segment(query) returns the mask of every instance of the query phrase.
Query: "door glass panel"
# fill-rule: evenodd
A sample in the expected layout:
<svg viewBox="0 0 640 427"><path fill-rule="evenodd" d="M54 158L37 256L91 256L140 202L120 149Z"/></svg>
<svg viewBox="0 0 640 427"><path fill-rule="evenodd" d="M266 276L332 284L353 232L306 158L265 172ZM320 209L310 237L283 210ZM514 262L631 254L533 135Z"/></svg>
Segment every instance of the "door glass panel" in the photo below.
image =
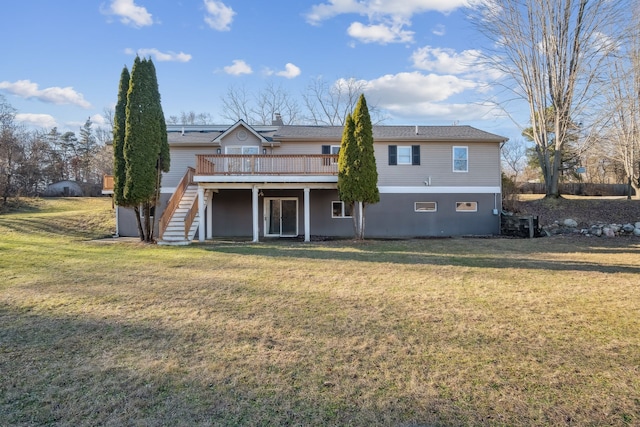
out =
<svg viewBox="0 0 640 427"><path fill-rule="evenodd" d="M269 201L269 215L268 234L272 235L274 234L279 235L280 233L280 199L273 199Z"/></svg>
<svg viewBox="0 0 640 427"><path fill-rule="evenodd" d="M281 209L282 213L282 230L281 234L284 236L293 236L297 235L297 204L296 200L282 200L282 205Z"/></svg>

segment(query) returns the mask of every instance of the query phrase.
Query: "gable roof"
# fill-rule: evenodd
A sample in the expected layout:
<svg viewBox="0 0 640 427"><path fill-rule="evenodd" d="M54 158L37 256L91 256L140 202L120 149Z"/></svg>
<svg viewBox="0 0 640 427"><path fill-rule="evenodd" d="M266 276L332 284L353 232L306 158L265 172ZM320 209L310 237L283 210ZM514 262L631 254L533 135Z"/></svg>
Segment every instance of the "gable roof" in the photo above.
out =
<svg viewBox="0 0 640 427"><path fill-rule="evenodd" d="M252 134L259 139L260 143L265 143L269 142L263 135L256 131L253 127L248 125L244 120L240 119L233 125L223 132L219 134L216 138L214 138L212 142L216 143L221 141L221 139L233 132L233 131L239 127L243 127Z"/></svg>

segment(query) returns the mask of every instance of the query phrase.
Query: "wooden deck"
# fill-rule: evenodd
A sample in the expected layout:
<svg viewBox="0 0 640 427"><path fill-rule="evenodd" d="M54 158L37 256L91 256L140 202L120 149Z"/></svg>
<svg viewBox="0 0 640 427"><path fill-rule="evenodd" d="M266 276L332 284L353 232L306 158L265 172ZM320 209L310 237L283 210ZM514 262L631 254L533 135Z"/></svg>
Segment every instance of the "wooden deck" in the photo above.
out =
<svg viewBox="0 0 640 427"><path fill-rule="evenodd" d="M195 175L331 175L338 175L338 155L317 155L197 155Z"/></svg>

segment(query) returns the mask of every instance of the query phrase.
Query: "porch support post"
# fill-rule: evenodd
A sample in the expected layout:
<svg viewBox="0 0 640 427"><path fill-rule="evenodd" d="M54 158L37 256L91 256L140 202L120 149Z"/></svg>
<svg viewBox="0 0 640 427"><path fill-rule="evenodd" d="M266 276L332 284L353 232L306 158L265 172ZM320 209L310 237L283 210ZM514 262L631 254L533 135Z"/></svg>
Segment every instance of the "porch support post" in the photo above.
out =
<svg viewBox="0 0 640 427"><path fill-rule="evenodd" d="M304 242L310 242L310 188L306 187L304 189L304 229L305 235Z"/></svg>
<svg viewBox="0 0 640 427"><path fill-rule="evenodd" d="M206 221L205 214L205 192L203 186L198 186L197 193L198 191L198 213L199 217L198 234L198 238L200 242L205 242L205 225Z"/></svg>
<svg viewBox="0 0 640 427"><path fill-rule="evenodd" d="M213 237L213 191L209 190L208 192L206 213L207 217L207 239L212 239Z"/></svg>
<svg viewBox="0 0 640 427"><path fill-rule="evenodd" d="M257 186L255 184L252 189L252 203L253 235L253 242L259 242L259 223L258 200L258 195L259 191Z"/></svg>

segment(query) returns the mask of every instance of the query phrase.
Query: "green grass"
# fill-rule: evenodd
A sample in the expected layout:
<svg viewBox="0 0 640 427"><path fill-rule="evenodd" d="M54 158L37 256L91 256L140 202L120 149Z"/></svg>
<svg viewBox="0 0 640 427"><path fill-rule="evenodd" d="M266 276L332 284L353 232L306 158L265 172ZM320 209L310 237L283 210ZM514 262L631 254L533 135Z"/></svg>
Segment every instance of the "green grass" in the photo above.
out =
<svg viewBox="0 0 640 427"><path fill-rule="evenodd" d="M19 213L0 216L0 425L352 425L356 426L559 425L640 425L640 238L453 239L303 243L284 240L257 244L227 241L187 247L157 247L134 242L109 244L91 239L112 233L109 199L62 199Z"/></svg>

